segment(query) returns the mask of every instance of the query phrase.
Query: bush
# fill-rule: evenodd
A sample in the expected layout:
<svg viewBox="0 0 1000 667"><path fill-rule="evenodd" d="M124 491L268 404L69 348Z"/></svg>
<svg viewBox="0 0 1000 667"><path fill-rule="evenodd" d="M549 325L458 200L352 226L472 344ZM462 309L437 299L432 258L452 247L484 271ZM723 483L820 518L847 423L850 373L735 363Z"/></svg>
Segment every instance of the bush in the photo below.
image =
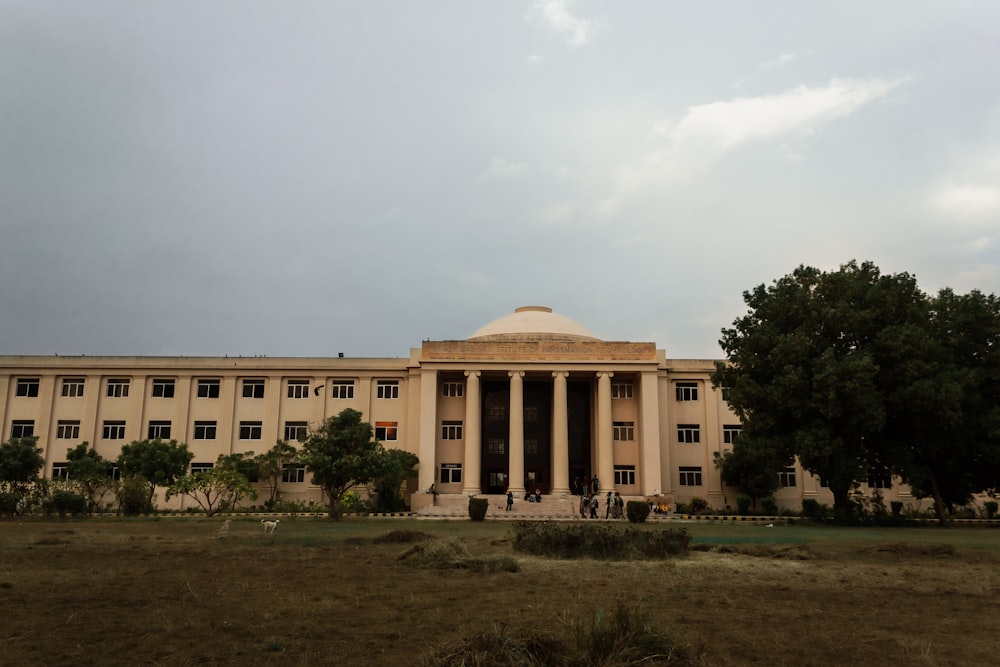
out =
<svg viewBox="0 0 1000 667"><path fill-rule="evenodd" d="M801 515L805 518L818 522L824 520L830 513L829 507L820 503L815 499L802 499L802 510Z"/></svg>
<svg viewBox="0 0 1000 667"><path fill-rule="evenodd" d="M996 516L998 508L998 502L993 500L984 502L984 507L987 513L987 518L992 519Z"/></svg>
<svg viewBox="0 0 1000 667"><path fill-rule="evenodd" d="M765 515L774 516L777 512L777 504L775 500L771 495L761 499L761 506L763 511Z"/></svg>
<svg viewBox="0 0 1000 667"><path fill-rule="evenodd" d="M749 495L741 494L737 496L736 500L738 508L738 513L741 515L745 515L749 514L754 500Z"/></svg>
<svg viewBox="0 0 1000 667"><path fill-rule="evenodd" d="M686 529L642 530L636 528L602 524L562 524L538 522L516 522L514 526L513 551L538 556L568 559L589 558L601 560L660 559L687 553L691 538Z"/></svg>
<svg viewBox="0 0 1000 667"><path fill-rule="evenodd" d="M631 501L631 500L626 503L626 515L629 521L633 523L641 523L645 521L649 514L649 505L644 501Z"/></svg>
<svg viewBox="0 0 1000 667"><path fill-rule="evenodd" d="M18 505L20 498L18 494L11 492L0 493L0 513L9 517L12 517L16 515L18 511Z"/></svg>
<svg viewBox="0 0 1000 667"><path fill-rule="evenodd" d="M893 517L898 518L901 516L902 510L904 505L902 501L891 501L890 504Z"/></svg>
<svg viewBox="0 0 1000 667"><path fill-rule="evenodd" d="M691 498L688 504L690 513L693 514L700 514L708 510L708 502L703 498L695 496Z"/></svg>
<svg viewBox="0 0 1000 667"><path fill-rule="evenodd" d="M149 486L144 477L137 475L124 477L118 489L117 494L120 512L127 516L135 516L151 512L153 508L149 498Z"/></svg>
<svg viewBox="0 0 1000 667"><path fill-rule="evenodd" d="M470 497L469 502L469 516L472 521L484 521L489 505L489 500L486 498L480 498Z"/></svg>
<svg viewBox="0 0 1000 667"><path fill-rule="evenodd" d="M89 503L85 497L71 491L65 490L59 490L54 492L51 499L46 505L46 514L51 513L52 510L56 511L60 517L65 518L67 514L76 516L87 513Z"/></svg>

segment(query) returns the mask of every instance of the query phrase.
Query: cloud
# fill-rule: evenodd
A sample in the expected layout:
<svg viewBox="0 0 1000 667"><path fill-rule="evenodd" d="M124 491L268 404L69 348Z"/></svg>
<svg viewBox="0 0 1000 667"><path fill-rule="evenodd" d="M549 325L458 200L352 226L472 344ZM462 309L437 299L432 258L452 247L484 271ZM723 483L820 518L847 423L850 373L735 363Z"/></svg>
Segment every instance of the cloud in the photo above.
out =
<svg viewBox="0 0 1000 667"><path fill-rule="evenodd" d="M967 183L950 185L938 189L931 197L929 203L932 210L951 221L971 223L994 222L1000 222L1000 186L992 185Z"/></svg>
<svg viewBox="0 0 1000 667"><path fill-rule="evenodd" d="M800 57L800 54L794 53L784 53L774 59L766 61L760 64L759 68L765 70L784 66L792 62Z"/></svg>
<svg viewBox="0 0 1000 667"><path fill-rule="evenodd" d="M526 16L527 20L539 19L545 23L554 30L564 36L570 46L583 46L590 41L595 25L594 20L581 19L572 15L569 10L570 0L534 0L529 8Z"/></svg>
<svg viewBox="0 0 1000 667"><path fill-rule="evenodd" d="M602 204L601 208L608 212L614 208L617 197L656 184L671 183L702 174L728 153L752 142L779 137L803 137L815 132L818 126L849 115L867 104L884 97L908 79L833 79L827 86L815 87L800 86L775 95L738 98L689 107L686 113L678 122L660 121L653 124L650 134L655 144L639 161L621 167L618 172L616 196ZM791 159L801 159L801 150L790 154Z"/></svg>
<svg viewBox="0 0 1000 667"><path fill-rule="evenodd" d="M486 177L502 177L516 175L525 171L529 165L525 162L513 162L495 157L491 159L490 164L485 174Z"/></svg>
<svg viewBox="0 0 1000 667"><path fill-rule="evenodd" d="M533 66L537 66L541 65L544 61L544 56L537 54L531 54L525 58L526 64Z"/></svg>

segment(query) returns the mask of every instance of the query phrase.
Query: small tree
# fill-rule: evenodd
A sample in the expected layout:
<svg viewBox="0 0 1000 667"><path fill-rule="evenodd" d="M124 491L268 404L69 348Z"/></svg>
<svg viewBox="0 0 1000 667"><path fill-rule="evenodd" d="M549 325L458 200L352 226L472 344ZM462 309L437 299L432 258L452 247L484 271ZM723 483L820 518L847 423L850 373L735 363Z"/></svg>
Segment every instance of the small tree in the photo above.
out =
<svg viewBox="0 0 1000 667"><path fill-rule="evenodd" d="M357 485L363 485L372 481L381 468L380 459L384 451L379 443L373 439L373 427L362 419L362 413L349 408L330 418L307 438L303 446L301 459L312 474L312 483L321 487L328 500L331 518L341 515L341 500L345 492Z"/></svg>
<svg viewBox="0 0 1000 667"><path fill-rule="evenodd" d="M258 469L259 478L269 489L268 505L273 505L276 501L278 485L281 480L282 472L285 466L294 463L299 460L299 450L285 440L278 440L274 446L266 452L257 456L254 460Z"/></svg>
<svg viewBox="0 0 1000 667"><path fill-rule="evenodd" d="M385 450L379 461L379 469L376 473L372 485L376 498L376 511L385 512L396 512L405 509L405 501L401 494L401 487L406 480L414 477L418 474L416 468L419 461L418 457L412 453L396 449Z"/></svg>
<svg viewBox="0 0 1000 667"><path fill-rule="evenodd" d="M45 463L42 449L37 446L38 437L32 437L13 438L0 445L0 482L6 483L12 493L16 494L19 499L26 495L29 485L36 480Z"/></svg>
<svg viewBox="0 0 1000 667"><path fill-rule="evenodd" d="M111 477L112 463L101 456L84 441L76 447L67 449L67 474L70 481L77 487L88 502L88 513L93 511L94 507L99 507L105 495L115 487L115 482Z"/></svg>
<svg viewBox="0 0 1000 667"><path fill-rule="evenodd" d="M259 494L243 473L220 467L215 467L208 470L180 477L166 492L167 499L177 494L187 495L196 501L209 518L220 511L235 507L245 496L255 500Z"/></svg>
<svg viewBox="0 0 1000 667"><path fill-rule="evenodd" d="M152 504L148 490L149 484L147 480L139 474L124 476L115 489L116 496L119 508L119 512L127 516L135 516L153 511Z"/></svg>
<svg viewBox="0 0 1000 667"><path fill-rule="evenodd" d="M151 507L156 486L171 487L179 477L184 475L193 457L186 444L171 440L167 442L159 439L136 441L123 446L117 461L123 476L141 475L148 485L148 502Z"/></svg>

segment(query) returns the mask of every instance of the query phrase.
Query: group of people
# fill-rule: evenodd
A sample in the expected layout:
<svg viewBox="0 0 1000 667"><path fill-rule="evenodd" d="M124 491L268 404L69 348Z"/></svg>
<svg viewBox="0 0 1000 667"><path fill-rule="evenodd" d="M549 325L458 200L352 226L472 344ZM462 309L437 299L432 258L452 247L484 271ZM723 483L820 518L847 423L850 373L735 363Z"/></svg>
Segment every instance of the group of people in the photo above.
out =
<svg viewBox="0 0 1000 667"><path fill-rule="evenodd" d="M618 491L612 492L608 490L605 500L605 519L621 519L624 515L624 500ZM600 499L596 493L589 493L580 497L579 511L581 518L588 518L595 519L599 518Z"/></svg>

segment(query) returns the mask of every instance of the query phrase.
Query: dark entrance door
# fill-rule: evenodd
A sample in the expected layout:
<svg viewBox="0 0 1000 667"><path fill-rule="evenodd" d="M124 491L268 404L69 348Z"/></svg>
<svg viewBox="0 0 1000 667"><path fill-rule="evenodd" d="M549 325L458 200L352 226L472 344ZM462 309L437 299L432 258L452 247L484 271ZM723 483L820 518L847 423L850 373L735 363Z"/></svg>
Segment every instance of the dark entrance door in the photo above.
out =
<svg viewBox="0 0 1000 667"><path fill-rule="evenodd" d="M572 493L581 493L589 482L591 471L591 383L587 381L568 381L567 388L568 427L569 451L569 476Z"/></svg>
<svg viewBox="0 0 1000 667"><path fill-rule="evenodd" d="M509 386L507 382L493 381L485 381L482 385L482 411L481 415L482 433L481 439L482 449L481 487L488 494L498 494L505 493L509 484L509 457L508 446L509 424Z"/></svg>
<svg viewBox="0 0 1000 667"><path fill-rule="evenodd" d="M550 492L552 481L551 452L551 426L552 382L526 381L524 385L524 447L525 487L527 491L539 491L544 494Z"/></svg>

